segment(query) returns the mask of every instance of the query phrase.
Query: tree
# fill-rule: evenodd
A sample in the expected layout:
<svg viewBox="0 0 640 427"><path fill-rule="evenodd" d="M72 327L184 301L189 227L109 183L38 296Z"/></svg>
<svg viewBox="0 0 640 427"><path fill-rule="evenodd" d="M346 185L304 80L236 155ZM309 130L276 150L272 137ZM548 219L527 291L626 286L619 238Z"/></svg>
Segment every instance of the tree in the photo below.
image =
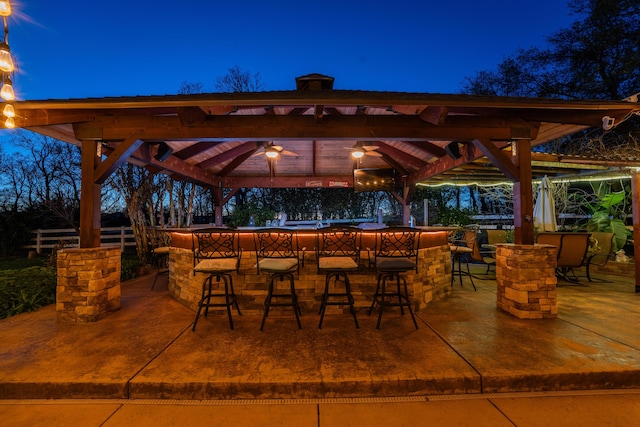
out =
<svg viewBox="0 0 640 427"><path fill-rule="evenodd" d="M583 19L574 22L569 28L560 30L547 39L549 47L545 49L533 47L521 50L504 60L495 71L479 71L475 77L465 79L464 92L485 95L554 97L568 99L622 99L634 94L640 89L640 23L640 4L635 0L570 0L569 6L573 13Z"/></svg>
<svg viewBox="0 0 640 427"><path fill-rule="evenodd" d="M216 79L216 89L220 92L230 92L234 93L262 91L266 89L266 85L261 80L260 74L257 72L253 75L248 71L242 70L237 64L236 66L229 68L227 74Z"/></svg>

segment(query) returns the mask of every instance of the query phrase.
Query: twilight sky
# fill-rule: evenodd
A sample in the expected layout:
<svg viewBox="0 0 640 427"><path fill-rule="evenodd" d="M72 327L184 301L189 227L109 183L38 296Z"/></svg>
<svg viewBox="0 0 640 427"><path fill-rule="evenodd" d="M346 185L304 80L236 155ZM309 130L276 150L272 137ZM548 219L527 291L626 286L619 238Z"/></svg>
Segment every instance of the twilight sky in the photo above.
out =
<svg viewBox="0 0 640 427"><path fill-rule="evenodd" d="M561 28L567 28L577 17L569 15L565 0L448 0L342 0L306 1L274 0L270 1L238 0L126 0L95 1L81 0L16 0L11 2L16 13L9 18L9 43L19 68L13 82L20 100L175 94L183 81L203 83L205 91L215 91L216 78L225 75L229 68L236 66L252 73L259 72L267 90L295 90L295 77L311 73L321 73L335 78L334 89L451 93L460 92L465 77L473 77L478 70L491 69L518 49L544 45L545 38Z"/></svg>

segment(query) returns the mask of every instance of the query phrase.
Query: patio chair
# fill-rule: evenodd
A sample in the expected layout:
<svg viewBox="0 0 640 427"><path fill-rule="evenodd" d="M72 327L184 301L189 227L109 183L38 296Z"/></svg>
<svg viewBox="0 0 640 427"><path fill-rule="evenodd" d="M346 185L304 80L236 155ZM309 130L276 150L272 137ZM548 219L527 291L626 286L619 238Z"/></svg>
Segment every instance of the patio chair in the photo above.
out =
<svg viewBox="0 0 640 427"><path fill-rule="evenodd" d="M322 297L320 311L320 320L317 328L321 329L327 305L342 306L348 304L356 326L359 327L354 306L354 300L352 295L348 273L358 271L359 264L361 232L358 228L343 226L334 226L318 230L316 237L316 255L318 271L326 274L324 291ZM340 280L344 283L344 292L336 291ZM334 291L330 291L332 279Z"/></svg>
<svg viewBox="0 0 640 427"><path fill-rule="evenodd" d="M368 314L369 316L376 304L380 307L376 328L379 329L383 312L386 307L399 307L402 315L404 315L404 306L408 309L416 329L419 329L411 306L412 302L409 296L406 279L402 274L413 270L418 271L417 260L420 238L420 233L418 229L407 227L392 227L378 231L376 236L375 257L375 263L377 275L377 287ZM395 280L396 284L394 291L387 291L387 281Z"/></svg>
<svg viewBox="0 0 640 427"><path fill-rule="evenodd" d="M590 266L594 265L602 267L607 264L613 252L613 241L615 234L611 232L591 232L591 238L595 240L597 250L589 249L587 253L583 264L586 268L586 274L589 281L593 281L590 275Z"/></svg>
<svg viewBox="0 0 640 427"><path fill-rule="evenodd" d="M206 275L202 285L201 297L198 303L198 308L192 330L195 331L201 311L204 307L206 318L210 307L226 307L230 328L234 329L231 308L234 304L239 315L241 315L234 289L231 273L238 272L241 256L241 251L238 234L233 230L222 228L212 228L197 231L192 234L192 240L194 260L193 274L202 273ZM214 289L213 282L214 277L218 284L217 288L220 288L220 281L224 284L223 290Z"/></svg>
<svg viewBox="0 0 640 427"><path fill-rule="evenodd" d="M279 228L267 228L254 231L257 266L258 275L262 272L269 273L268 286L268 293L264 303L265 309L260 328L262 332L267 317L272 306L289 306L293 308L299 330L301 325L299 316L301 313L294 284L294 273L299 273L299 255L296 231ZM276 290L276 280L283 282L286 278L289 283L289 293L282 290Z"/></svg>

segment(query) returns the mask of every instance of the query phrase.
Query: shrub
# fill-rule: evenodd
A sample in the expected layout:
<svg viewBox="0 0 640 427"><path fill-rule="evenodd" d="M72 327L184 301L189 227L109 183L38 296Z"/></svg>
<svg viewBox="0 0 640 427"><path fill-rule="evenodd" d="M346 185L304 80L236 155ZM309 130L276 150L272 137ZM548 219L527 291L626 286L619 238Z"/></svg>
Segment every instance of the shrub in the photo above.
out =
<svg viewBox="0 0 640 427"><path fill-rule="evenodd" d="M56 288L56 275L55 270L48 268L35 266L17 270L6 270L0 271L0 318L6 318L24 312L34 311L41 307L55 302Z"/></svg>

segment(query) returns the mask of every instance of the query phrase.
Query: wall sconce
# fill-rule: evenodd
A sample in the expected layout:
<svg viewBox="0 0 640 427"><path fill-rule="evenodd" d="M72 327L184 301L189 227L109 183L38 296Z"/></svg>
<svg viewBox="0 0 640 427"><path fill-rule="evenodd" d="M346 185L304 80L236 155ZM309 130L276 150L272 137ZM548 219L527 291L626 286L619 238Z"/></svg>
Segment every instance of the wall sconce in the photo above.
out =
<svg viewBox="0 0 640 427"><path fill-rule="evenodd" d="M162 162L164 161L172 154L173 150L169 145L164 142L160 142L158 148L157 154L154 157L157 161Z"/></svg>
<svg viewBox="0 0 640 427"><path fill-rule="evenodd" d="M445 150L448 155L448 156L454 160L456 160L462 157L459 148L458 142L456 141L451 141L445 148Z"/></svg>

